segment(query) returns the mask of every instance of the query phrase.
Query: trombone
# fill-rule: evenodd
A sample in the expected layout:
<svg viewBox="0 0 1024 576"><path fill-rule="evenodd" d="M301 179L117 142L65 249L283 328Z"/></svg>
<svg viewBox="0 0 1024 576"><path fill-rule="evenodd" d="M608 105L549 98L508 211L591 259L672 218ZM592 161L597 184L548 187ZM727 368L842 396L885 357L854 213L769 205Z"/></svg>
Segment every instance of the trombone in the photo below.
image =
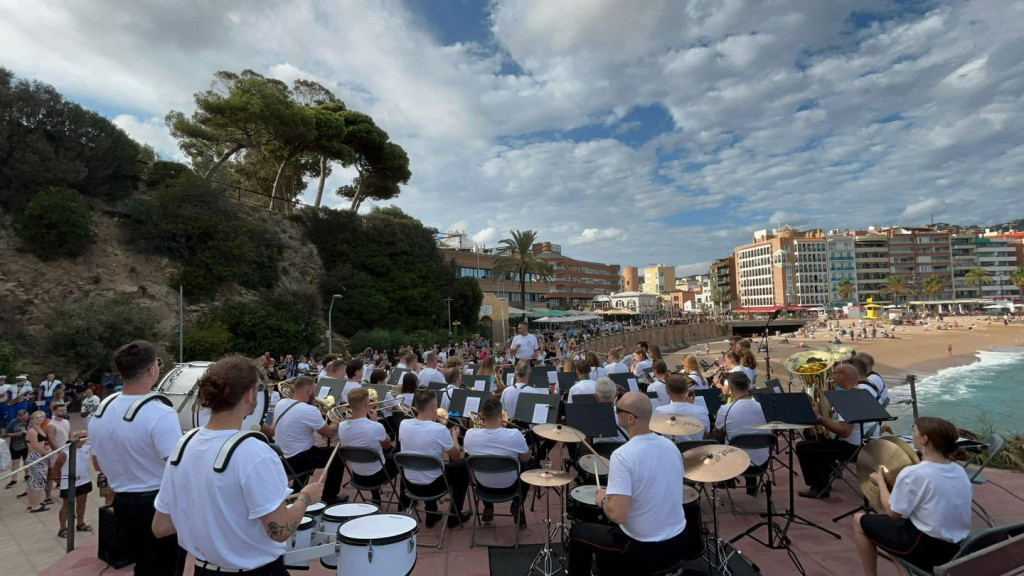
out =
<svg viewBox="0 0 1024 576"><path fill-rule="evenodd" d="M336 424L349 419L352 417L352 412L348 403L343 404L331 407L325 414L326 417L331 423ZM392 401L388 400L382 401L370 402L367 406L372 407L378 405L382 405Z"/></svg>
<svg viewBox="0 0 1024 576"><path fill-rule="evenodd" d="M333 396L328 396L323 399L314 396L311 399L311 404L317 407L320 411L322 415L326 417L335 404L335 400ZM294 390L293 379L278 383L279 391L283 398L293 398Z"/></svg>

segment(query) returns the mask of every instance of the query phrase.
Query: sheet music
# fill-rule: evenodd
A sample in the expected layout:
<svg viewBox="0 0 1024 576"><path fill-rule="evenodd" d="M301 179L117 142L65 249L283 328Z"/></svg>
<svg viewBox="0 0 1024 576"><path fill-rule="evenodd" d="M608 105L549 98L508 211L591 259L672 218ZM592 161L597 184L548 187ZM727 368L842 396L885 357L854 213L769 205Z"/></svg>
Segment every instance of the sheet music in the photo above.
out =
<svg viewBox="0 0 1024 576"><path fill-rule="evenodd" d="M473 375L473 369L470 367L465 367L464 370L464 375Z"/></svg>
<svg viewBox="0 0 1024 576"><path fill-rule="evenodd" d="M549 384L556 385L558 384L557 371L553 370L547 372Z"/></svg>
<svg viewBox="0 0 1024 576"><path fill-rule="evenodd" d="M480 398L478 397L466 397L465 407L463 413L468 416L472 412L479 412Z"/></svg>
<svg viewBox="0 0 1024 576"><path fill-rule="evenodd" d="M321 386L319 391L317 395L317 398L322 399L324 399L329 395L330 391L330 387L328 386Z"/></svg>
<svg viewBox="0 0 1024 576"><path fill-rule="evenodd" d="M506 386L511 387L514 383L514 372L509 372L511 373L506 374Z"/></svg>
<svg viewBox="0 0 1024 576"><path fill-rule="evenodd" d="M473 380L473 389L479 391L486 391L487 384L488 384L487 380L483 379Z"/></svg>
<svg viewBox="0 0 1024 576"><path fill-rule="evenodd" d="M542 403L535 404L535 406L531 420L531 423L538 424L546 423L549 410L552 406Z"/></svg>
<svg viewBox="0 0 1024 576"><path fill-rule="evenodd" d="M638 386L636 378L628 378L627 381L629 387L631 391L638 391Z"/></svg>

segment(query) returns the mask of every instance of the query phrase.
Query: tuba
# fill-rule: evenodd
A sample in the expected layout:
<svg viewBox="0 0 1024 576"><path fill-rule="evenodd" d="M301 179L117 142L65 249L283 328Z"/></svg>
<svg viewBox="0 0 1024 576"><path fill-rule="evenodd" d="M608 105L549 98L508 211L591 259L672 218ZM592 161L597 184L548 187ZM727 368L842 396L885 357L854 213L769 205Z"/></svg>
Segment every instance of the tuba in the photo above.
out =
<svg viewBox="0 0 1024 576"><path fill-rule="evenodd" d="M334 407L335 401L334 396L327 396L324 400L314 396L311 400L311 404L318 408L322 415L326 417L329 411ZM294 393L294 379L278 382L279 391L282 398L292 398Z"/></svg>
<svg viewBox="0 0 1024 576"><path fill-rule="evenodd" d="M836 389L832 376L832 372L836 362L836 357L833 353L825 351L804 351L791 354L784 362L784 366L791 375L799 378L804 383L804 390L808 395L813 403L817 404L821 413L826 414L831 411L831 403L823 392ZM822 426L816 426L811 430L820 440L829 437L830 432Z"/></svg>

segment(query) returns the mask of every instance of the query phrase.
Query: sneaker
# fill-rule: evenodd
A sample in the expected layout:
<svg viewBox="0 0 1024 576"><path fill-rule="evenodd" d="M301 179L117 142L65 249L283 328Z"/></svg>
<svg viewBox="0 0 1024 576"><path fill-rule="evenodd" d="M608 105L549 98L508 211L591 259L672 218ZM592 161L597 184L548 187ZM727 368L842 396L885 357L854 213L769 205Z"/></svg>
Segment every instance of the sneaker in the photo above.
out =
<svg viewBox="0 0 1024 576"><path fill-rule="evenodd" d="M798 495L805 498L815 499L819 499L828 498L830 495L830 489L827 488L823 489L817 489L812 487L805 491L798 492Z"/></svg>
<svg viewBox="0 0 1024 576"><path fill-rule="evenodd" d="M22 498L27 496L27 492L24 492L16 496L16 498Z"/></svg>
<svg viewBox="0 0 1024 576"><path fill-rule="evenodd" d="M7 489L11 488L17 484L17 482L16 480L12 480L7 484L5 485L5 489Z"/></svg>
<svg viewBox="0 0 1024 576"><path fill-rule="evenodd" d="M489 522L493 521L494 508L492 504L484 504L481 516L481 522Z"/></svg>

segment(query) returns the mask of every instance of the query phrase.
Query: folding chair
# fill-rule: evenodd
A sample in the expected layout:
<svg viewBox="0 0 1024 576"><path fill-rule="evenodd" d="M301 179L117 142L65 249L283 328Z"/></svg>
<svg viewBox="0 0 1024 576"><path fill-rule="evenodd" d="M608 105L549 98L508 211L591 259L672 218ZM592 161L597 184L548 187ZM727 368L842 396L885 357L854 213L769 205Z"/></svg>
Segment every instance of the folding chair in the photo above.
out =
<svg viewBox="0 0 1024 576"><path fill-rule="evenodd" d="M450 484L445 474L443 461L438 457L410 452L401 452L394 455L394 461L402 472L405 484L404 494L410 501L409 507L405 512L415 511L415 502L419 501L426 502L439 502L442 498L450 493ZM428 472L433 471L439 471L444 482L444 489L438 494L423 496L415 495L407 488L410 483L406 475L407 470ZM442 549L445 530L451 510L451 505L445 509L439 540L436 546L438 550ZM419 540L417 545L429 545Z"/></svg>
<svg viewBox="0 0 1024 576"><path fill-rule="evenodd" d="M973 532L961 543L959 552L946 564L951 563L963 557L996 545L1009 539L1024 534L1024 521L1012 524ZM901 558L895 557L889 557L893 562L907 570L909 576L933 576L933 572L922 569Z"/></svg>
<svg viewBox="0 0 1024 576"><path fill-rule="evenodd" d="M345 460L350 479L349 485L357 491L356 496L365 502L366 498L362 495L363 491L371 492L371 497L373 491L380 491L382 487L390 486L394 498L381 499L380 505L395 503L397 507L397 500L399 493L396 487L394 476L385 481L375 485L366 481L367 477L355 474L350 465L354 463L367 464L380 463L380 455L373 449L357 447L341 447L338 455Z"/></svg>
<svg viewBox="0 0 1024 576"><path fill-rule="evenodd" d="M981 486L988 482L982 471L1005 449L1006 443L1004 438L998 434L992 434L985 439L984 443L988 446L987 455L983 457L981 453L976 454L965 462L964 467L972 484ZM989 527L994 527L995 523L988 512L978 503L972 499L972 511L980 517Z"/></svg>
<svg viewBox="0 0 1024 576"><path fill-rule="evenodd" d="M467 466L469 471L472 490L471 504L473 509L474 519L470 547L475 547L475 536L477 525L482 523L478 506L478 501L487 504L498 504L508 502L519 502L519 514L525 514L525 507L521 499L520 463L517 458L510 456L480 455L467 458ZM515 472L516 480L511 486L498 489L487 487L480 483L476 477L476 473L484 473L493 474ZM493 514L497 516L505 516L512 517L515 524L515 543L513 548L518 549L520 537L520 524L517 517L510 512L509 514ZM493 547L507 547L489 544Z"/></svg>
<svg viewBox="0 0 1024 576"><path fill-rule="evenodd" d="M294 493L299 492L308 482L314 470L310 470L301 472L295 472L288 462L279 446L273 443L267 444L276 452L282 463L286 473L286 480L291 483L291 488Z"/></svg>
<svg viewBox="0 0 1024 576"><path fill-rule="evenodd" d="M755 481L755 490L765 489L768 509L773 507L772 494L771 490L772 482L769 478L772 457L777 447L777 437L773 434L756 433L736 436L729 440L729 445L746 450L769 449L768 458L763 465L750 467L739 476L745 480L749 478ZM731 489L726 489L733 515L738 515L731 493Z"/></svg>

